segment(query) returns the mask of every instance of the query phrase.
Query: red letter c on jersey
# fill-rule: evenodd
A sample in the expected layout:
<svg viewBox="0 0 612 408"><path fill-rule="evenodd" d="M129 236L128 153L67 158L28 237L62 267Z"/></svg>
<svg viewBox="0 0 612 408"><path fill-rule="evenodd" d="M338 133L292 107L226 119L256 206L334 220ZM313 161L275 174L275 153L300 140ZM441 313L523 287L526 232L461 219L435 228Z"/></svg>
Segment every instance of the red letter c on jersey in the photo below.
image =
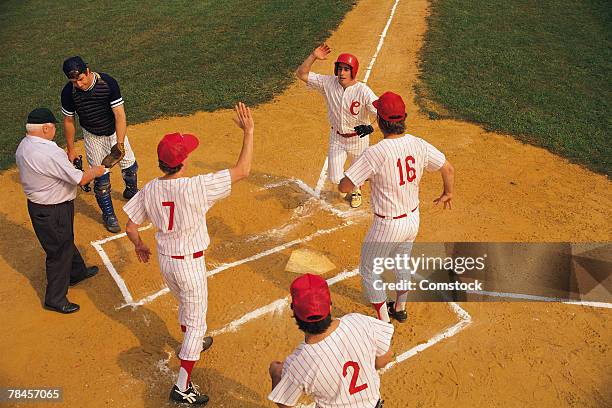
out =
<svg viewBox="0 0 612 408"><path fill-rule="evenodd" d="M354 109L360 107L361 103L358 101L353 101L350 107L350 111L352 115L357 116L359 113L359 111L355 112Z"/></svg>

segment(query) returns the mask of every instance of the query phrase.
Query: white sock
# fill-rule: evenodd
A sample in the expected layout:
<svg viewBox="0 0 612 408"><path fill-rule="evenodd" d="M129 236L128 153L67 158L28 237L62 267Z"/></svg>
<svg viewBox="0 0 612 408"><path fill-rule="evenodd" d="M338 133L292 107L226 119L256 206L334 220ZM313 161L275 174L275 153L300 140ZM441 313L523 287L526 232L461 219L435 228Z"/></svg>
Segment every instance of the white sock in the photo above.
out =
<svg viewBox="0 0 612 408"><path fill-rule="evenodd" d="M180 367L179 370L178 378L176 384L180 391L186 391L188 386L187 382L189 377L189 375L186 370L182 367Z"/></svg>

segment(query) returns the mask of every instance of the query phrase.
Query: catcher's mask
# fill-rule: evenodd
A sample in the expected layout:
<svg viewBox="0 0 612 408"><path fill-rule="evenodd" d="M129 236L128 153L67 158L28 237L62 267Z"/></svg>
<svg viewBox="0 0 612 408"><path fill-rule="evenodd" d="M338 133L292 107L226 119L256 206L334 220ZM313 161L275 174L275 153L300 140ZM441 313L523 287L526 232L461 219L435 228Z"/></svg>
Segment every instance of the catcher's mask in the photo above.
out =
<svg viewBox="0 0 612 408"><path fill-rule="evenodd" d="M356 78L358 71L359 67L359 63L357 57L351 54L347 53L340 54L335 62L335 66L334 73L337 77L338 73L338 67L339 63L344 63L351 67L351 75L353 79Z"/></svg>

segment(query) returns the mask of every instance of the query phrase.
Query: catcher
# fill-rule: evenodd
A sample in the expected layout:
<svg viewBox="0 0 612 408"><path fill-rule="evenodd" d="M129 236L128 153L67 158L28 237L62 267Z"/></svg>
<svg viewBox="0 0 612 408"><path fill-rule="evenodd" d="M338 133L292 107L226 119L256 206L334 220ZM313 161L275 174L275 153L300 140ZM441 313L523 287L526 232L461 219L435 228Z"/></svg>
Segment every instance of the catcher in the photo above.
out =
<svg viewBox="0 0 612 408"><path fill-rule="evenodd" d="M102 211L103 223L108 231L118 233L120 229L111 198L110 169L119 163L125 184L123 198L130 199L138 192L137 181L138 165L126 135L127 125L123 99L117 81L108 74L92 72L80 56L73 56L63 62L63 70L69 81L64 87L61 93L61 109L64 116L64 128L68 158L72 163L77 157L74 146L74 140L76 132L75 115L78 115L84 138L86 158L90 166L104 165L107 169L105 174L94 179L94 190L97 202Z"/></svg>

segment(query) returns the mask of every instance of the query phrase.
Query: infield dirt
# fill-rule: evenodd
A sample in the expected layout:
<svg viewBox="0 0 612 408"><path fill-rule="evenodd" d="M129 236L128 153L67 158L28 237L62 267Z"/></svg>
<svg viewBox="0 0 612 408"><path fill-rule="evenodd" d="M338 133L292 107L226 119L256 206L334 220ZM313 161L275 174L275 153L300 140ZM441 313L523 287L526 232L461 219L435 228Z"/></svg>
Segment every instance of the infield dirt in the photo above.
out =
<svg viewBox="0 0 612 408"><path fill-rule="evenodd" d="M176 353L181 337L175 300L167 294L142 307L117 309L124 302L121 294L105 267L97 277L69 290L69 300L81 304L81 312L66 316L45 311L40 307L44 286L44 255L32 230L16 168L1 173L0 219L4 232L0 242L0 269L4 278L0 289L1 347L0 384L15 387L64 387L64 406L164 407L178 366ZM432 201L442 191L439 174L426 174L421 185L421 220L418 241L611 241L612 188L608 180L541 149L518 142L511 137L484 131L481 127L452 120L430 121L414 103L413 86L417 80L418 54L426 28L428 1L400 1L368 83L377 94L390 90L400 93L408 104L408 132L425 139L445 153L456 169L456 194L451 212L434 207ZM323 98L296 82L282 95L254 110L256 127L255 150L252 178L235 186L230 197L214 206L207 219L212 241L206 255L209 268L248 257L284 243L351 222L341 228L297 246L224 271L209 279L208 329L215 330L253 310L286 296L293 275L283 272L292 248L308 248L322 252L337 266L326 278L358 266L360 244L370 223L368 189L361 210L349 212L348 206L329 191L323 194L333 206L351 214L345 218L330 213L291 181L298 178L314 188L327 153L327 120ZM474 322L456 336L443 341L384 373L381 391L388 407L524 407L604 407L612 401L611 311L564 304L522 303L464 303ZM211 407L264 407L271 384L266 370L270 361L283 359L300 342L300 334L286 309L243 324L237 331L219 335L194 370L193 378L211 398ZM194 133L200 137L201 145L191 156L190 175L222 169L234 163L241 146L240 130L232 123L232 110L159 120L129 127L128 134L140 165L140 185L159 175L155 147L163 134L175 131ZM394 4L388 0L363 0L352 10L328 42L334 56L345 50L361 58L361 80ZM410 322L396 326L393 347L397 354L432 337L458 319L444 303L409 303ZM147 266L138 263L128 240L124 237L104 245L104 249L137 300L163 287L155 259ZM106 237L93 194L80 193L76 201L76 242L88 264L103 264L90 242ZM336 316L355 311L370 314L363 301L358 276L331 287ZM112 172L114 202L121 224L125 225L120 171ZM333 59L315 64L314 72L332 73ZM142 237L153 246L153 230L146 230ZM377 131L371 142L381 139Z"/></svg>

